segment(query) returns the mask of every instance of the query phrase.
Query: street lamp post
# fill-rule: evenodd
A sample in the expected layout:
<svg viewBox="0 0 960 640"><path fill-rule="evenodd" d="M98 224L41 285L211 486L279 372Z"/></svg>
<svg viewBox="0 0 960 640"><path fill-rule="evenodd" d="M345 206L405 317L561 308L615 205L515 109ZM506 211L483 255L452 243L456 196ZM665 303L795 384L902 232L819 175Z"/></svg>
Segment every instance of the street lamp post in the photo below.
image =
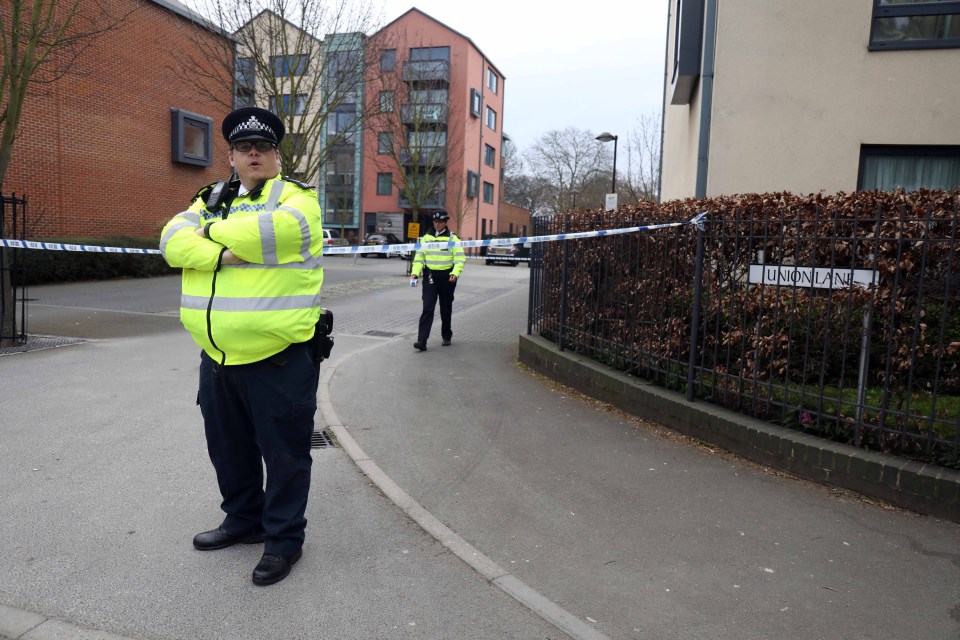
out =
<svg viewBox="0 0 960 640"><path fill-rule="evenodd" d="M573 209L576 210L577 202L577 197L580 192L576 189L572 189L571 193L573 197Z"/></svg>
<svg viewBox="0 0 960 640"><path fill-rule="evenodd" d="M617 147L618 136L612 134L608 132L604 132L595 138L595 139L602 142L607 142L614 141L613 162L612 193L616 194L616 169Z"/></svg>

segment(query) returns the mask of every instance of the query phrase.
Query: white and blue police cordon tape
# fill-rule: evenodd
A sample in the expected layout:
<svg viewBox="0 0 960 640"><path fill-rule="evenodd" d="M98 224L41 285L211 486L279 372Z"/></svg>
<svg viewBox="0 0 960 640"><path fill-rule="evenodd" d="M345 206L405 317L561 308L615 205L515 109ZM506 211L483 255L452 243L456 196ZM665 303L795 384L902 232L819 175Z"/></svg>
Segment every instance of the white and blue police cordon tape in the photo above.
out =
<svg viewBox="0 0 960 640"><path fill-rule="evenodd" d="M693 225L702 230L706 219L707 212L702 212L687 221L611 229L538 236L445 242L413 243L386 245L355 245L323 248L323 255L412 252L421 249L433 249L507 246L591 238L635 233L639 232ZM69 244L35 241L0 239L0 247L26 249L102 253L143 254L161 254L158 249L148 249Z"/></svg>

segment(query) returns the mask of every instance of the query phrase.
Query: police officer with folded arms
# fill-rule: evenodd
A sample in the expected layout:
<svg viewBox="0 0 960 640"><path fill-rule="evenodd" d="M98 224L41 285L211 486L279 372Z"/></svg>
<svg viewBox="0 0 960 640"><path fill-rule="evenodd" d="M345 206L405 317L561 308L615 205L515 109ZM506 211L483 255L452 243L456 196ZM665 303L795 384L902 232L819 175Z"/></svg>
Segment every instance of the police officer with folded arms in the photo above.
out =
<svg viewBox="0 0 960 640"><path fill-rule="evenodd" d="M201 551L217 550L239 543L264 543L264 554L252 574L252 582L263 587L283 580L302 554L312 462L311 449L320 361L312 347L321 313L320 293L323 277L321 262L323 238L318 197L312 188L280 175L279 145L286 130L276 115L256 107L233 110L223 121L222 132L229 145L229 161L238 179L201 188L189 209L174 216L163 229L160 248L167 263L182 268L181 322L201 349L198 402L202 414L209 455L215 469L225 516L219 527L196 535L192 544Z"/></svg>
<svg viewBox="0 0 960 640"><path fill-rule="evenodd" d="M452 338L451 319L455 288L466 261L466 257L462 247L446 248L435 249L422 248L416 252L411 270L412 278L419 279L423 274L422 299L423 305L418 327L418 338L413 347L419 351L425 351L433 323L436 305L439 299L441 322L442 346L450 346ZM442 211L437 211L432 216L433 228L421 238L420 243L443 242L460 242L459 238L447 228L448 214Z"/></svg>

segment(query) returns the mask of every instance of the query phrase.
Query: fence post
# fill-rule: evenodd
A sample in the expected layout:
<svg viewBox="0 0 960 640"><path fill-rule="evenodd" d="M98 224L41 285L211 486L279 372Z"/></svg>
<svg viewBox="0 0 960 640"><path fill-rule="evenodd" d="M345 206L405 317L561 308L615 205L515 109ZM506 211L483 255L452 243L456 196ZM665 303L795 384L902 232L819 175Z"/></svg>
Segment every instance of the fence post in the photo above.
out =
<svg viewBox="0 0 960 640"><path fill-rule="evenodd" d="M563 239L563 259L561 289L561 304L559 334L559 349L561 352L565 350L564 343L564 330L566 319L567 295L568 267L568 242L566 238ZM570 214L566 212L564 224L564 234L569 231Z"/></svg>
<svg viewBox="0 0 960 640"><path fill-rule="evenodd" d="M697 224L697 244L695 260L695 270L693 286L693 292L691 332L687 378L687 401L694 401L694 371L696 364L698 337L701 307L703 263L704 259L705 230L702 218Z"/></svg>

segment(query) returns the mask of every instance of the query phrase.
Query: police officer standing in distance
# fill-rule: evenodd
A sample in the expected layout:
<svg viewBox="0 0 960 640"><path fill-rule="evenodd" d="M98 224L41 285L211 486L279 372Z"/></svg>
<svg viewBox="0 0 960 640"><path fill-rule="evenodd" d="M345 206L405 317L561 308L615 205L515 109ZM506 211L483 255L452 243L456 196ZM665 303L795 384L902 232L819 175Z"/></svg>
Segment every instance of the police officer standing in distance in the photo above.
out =
<svg viewBox="0 0 960 640"><path fill-rule="evenodd" d="M229 161L239 179L201 188L188 210L174 216L162 231L160 250L169 265L183 268L180 320L201 349L198 402L202 414L209 455L216 472L225 517L218 528L194 536L193 545L203 551L264 542L264 554L252 574L252 582L263 587L283 580L302 554L312 460L311 451L319 367L310 345L320 317L322 232L318 195L308 186L281 176L278 146L286 132L280 118L261 108L244 108L231 112L223 121L222 132L229 145Z"/></svg>
<svg viewBox="0 0 960 640"><path fill-rule="evenodd" d="M423 273L422 299L423 305L418 328L418 338L413 347L419 351L425 351L431 331L436 305L439 299L441 322L442 346L450 346L452 338L451 319L455 288L467 258L461 247L439 249L421 249L417 251L414 258L411 272L414 279L419 279ZM433 229L421 238L420 243L443 242L459 242L461 239L447 229L448 213L441 211L433 213Z"/></svg>

